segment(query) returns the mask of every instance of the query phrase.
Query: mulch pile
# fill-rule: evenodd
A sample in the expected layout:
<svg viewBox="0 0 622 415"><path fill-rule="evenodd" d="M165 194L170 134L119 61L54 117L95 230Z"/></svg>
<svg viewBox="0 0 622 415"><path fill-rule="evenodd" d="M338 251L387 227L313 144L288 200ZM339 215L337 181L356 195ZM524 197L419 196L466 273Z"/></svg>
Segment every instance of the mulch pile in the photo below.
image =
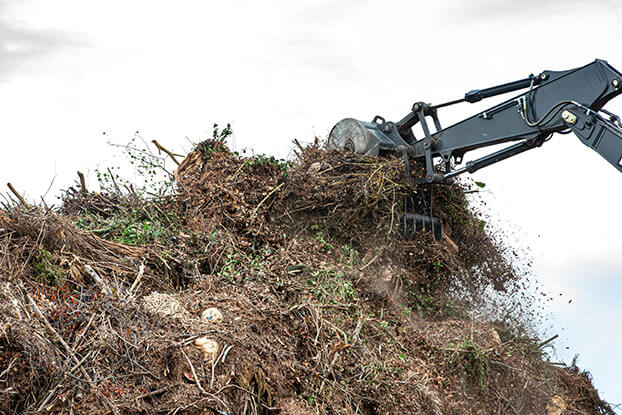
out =
<svg viewBox="0 0 622 415"><path fill-rule="evenodd" d="M481 217L470 209L463 186L445 186L433 192L433 213L444 220L446 237L438 243L428 234L402 235L400 221L404 196L427 194L416 179L419 166L411 165L416 177L406 176L401 160L365 158L345 153L323 151L317 144L300 149L290 164L262 156L245 158L232 153L219 140L207 140L190 153L176 171L176 192L162 199L145 199L133 194L99 194L68 190L59 209L6 206L0 211L0 403L1 413L226 414L506 414L545 413L559 405L566 414L614 414L610 406L599 398L587 373L547 362L538 339L518 335L520 326L468 319L471 304L455 294L459 291L473 298L493 289L502 295L520 286L522 275L512 266L511 258L489 234Z"/></svg>

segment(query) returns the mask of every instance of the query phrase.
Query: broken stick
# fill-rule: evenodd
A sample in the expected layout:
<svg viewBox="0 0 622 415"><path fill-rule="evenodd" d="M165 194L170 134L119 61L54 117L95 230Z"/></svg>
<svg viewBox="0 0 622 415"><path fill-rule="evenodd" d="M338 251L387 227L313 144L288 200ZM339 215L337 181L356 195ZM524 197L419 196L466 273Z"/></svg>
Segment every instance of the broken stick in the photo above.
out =
<svg viewBox="0 0 622 415"><path fill-rule="evenodd" d="M17 191L10 182L8 183L7 184L8 188L10 189L13 194L17 197L21 204L25 207L30 208L30 206L25 200Z"/></svg>
<svg viewBox="0 0 622 415"><path fill-rule="evenodd" d="M548 344L559 337L558 333L550 338L542 342L538 345L538 349L539 349Z"/></svg>
<svg viewBox="0 0 622 415"><path fill-rule="evenodd" d="M44 325L47 330L51 333L67 352L76 365L76 367L79 367L87 382L93 385L93 380L83 367L81 367L81 361L77 357L74 351L51 325L45 316L31 297L26 292L25 296L32 307L34 311L38 316Z"/></svg>
<svg viewBox="0 0 622 415"><path fill-rule="evenodd" d="M86 264L84 268L87 272L93 279L99 287L103 294L107 295L108 296L112 296L112 292L99 275L90 265Z"/></svg>
<svg viewBox="0 0 622 415"><path fill-rule="evenodd" d="M82 172L78 171L77 172L77 173L79 177L81 189L81 191L83 194L87 194L88 192L87 188L86 187L85 178Z"/></svg>
<svg viewBox="0 0 622 415"><path fill-rule="evenodd" d="M180 164L175 157L175 154L170 151L162 146L158 141L154 139L152 142L157 148L159 152L161 152L160 151L165 153L179 166Z"/></svg>

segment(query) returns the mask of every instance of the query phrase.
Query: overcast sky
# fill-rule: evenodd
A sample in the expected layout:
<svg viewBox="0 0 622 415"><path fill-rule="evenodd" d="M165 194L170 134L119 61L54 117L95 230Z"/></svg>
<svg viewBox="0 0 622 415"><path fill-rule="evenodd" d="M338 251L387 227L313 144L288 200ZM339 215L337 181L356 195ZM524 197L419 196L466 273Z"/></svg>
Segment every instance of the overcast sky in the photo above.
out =
<svg viewBox="0 0 622 415"><path fill-rule="evenodd" d="M181 152L190 148L186 136L196 141L211 135L211 124L232 122L236 146L287 157L294 138L309 142L314 136L325 137L335 121L350 116L369 121L376 113L396 121L406 114L414 101L441 102L462 97L466 91L515 80L546 69L565 70L603 58L622 71L621 7L615 1L529 0L506 2L494 0L426 2L398 1L232 1L224 2L174 1L0 0L0 132L3 142L0 185L10 181L34 200L44 193L55 176L54 190L74 183L76 170L87 172L92 183L95 168L115 160L106 140L125 143L138 129L144 137ZM537 275L556 300L550 304L560 357L568 361L578 352L581 366L590 370L605 399L622 403L622 357L611 352L622 342L622 223L619 215L622 198L622 175L571 135L556 136L544 147L478 172L473 178L487 183L485 198L490 208L510 229L519 229L520 243L531 248ZM445 126L484 108L463 104L439 113ZM622 98L609 104L607 109L622 114Z"/></svg>

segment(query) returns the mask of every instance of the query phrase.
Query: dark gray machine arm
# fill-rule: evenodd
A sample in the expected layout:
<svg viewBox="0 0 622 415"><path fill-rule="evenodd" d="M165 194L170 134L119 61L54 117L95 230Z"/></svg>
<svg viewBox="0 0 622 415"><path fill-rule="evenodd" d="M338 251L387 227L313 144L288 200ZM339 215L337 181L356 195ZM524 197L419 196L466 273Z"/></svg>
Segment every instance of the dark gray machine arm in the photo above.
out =
<svg viewBox="0 0 622 415"><path fill-rule="evenodd" d="M536 76L532 75L524 79L489 88L467 92L464 98L435 106L421 102L415 103L411 112L398 122L388 121L377 115L372 122L363 122L350 118L345 119L336 124L329 136L329 147L353 151L357 153L374 156L387 152L424 161L426 166L426 183L446 183L453 177L464 172L472 172L523 152L540 146L555 133L575 132L579 138L622 172L622 132L618 118L603 109L604 105L622 92L622 74L602 60L596 60L582 67L565 71L545 71ZM528 88L525 92L482 112L442 130L437 109L462 102L476 102L489 97ZM518 143L484 157L466 163L464 167L453 170L454 166L461 164L466 153L481 148L513 141ZM441 159L445 165L445 173L435 174L434 159ZM420 122L424 133L424 138L416 138L411 128ZM427 118L433 119L433 125L428 125ZM601 115L601 111L609 117Z"/></svg>
<svg viewBox="0 0 622 415"><path fill-rule="evenodd" d="M604 61L597 60L581 68L561 72L545 71L538 76L481 91L473 91L466 94L465 100L470 101L510 91L514 89L530 87L529 91L515 97L467 119L428 136L414 143L414 153L412 157L426 159L426 164L431 165L431 158L441 157L448 164L452 160L460 164L465 153L479 148L510 141L522 142L467 164L464 168L453 171L446 171L442 178L430 171L427 172L426 181L431 182L441 181L466 171L470 172L539 146L553 133L567 130L570 125L559 115L572 108L578 113L589 115L601 110L605 103L622 92L622 75ZM620 169L619 160L622 156L622 135L618 135L607 147L591 147L608 160L617 158L615 165Z"/></svg>
<svg viewBox="0 0 622 415"><path fill-rule="evenodd" d="M426 162L425 183L451 183L453 177L465 172L472 172L542 145L555 133L574 133L585 145L593 149L622 173L622 125L620 118L602 108L606 103L622 93L622 75L605 61L597 60L585 66L567 71L545 71L536 76L532 75L524 79L489 88L467 92L464 98L435 106L421 102L415 103L410 113L396 123L377 116L369 123L350 118L342 119L332 128L327 147L375 157L385 152L403 157L408 171L408 157ZM426 230L433 232L437 240L443 239L442 222L432 216L432 186L421 186L430 192L429 202L419 198L416 204L411 194L406 196L401 221L404 232ZM442 130L437 109L462 102L477 102L485 98L528 88L525 92ZM466 163L464 167L453 169L462 163L465 154L476 149L509 142L514 142L503 149ZM416 138L411 128L420 122L425 137ZM434 163L435 158L444 161L444 173L437 173ZM428 125L427 118L433 119L433 125Z"/></svg>
<svg viewBox="0 0 622 415"><path fill-rule="evenodd" d="M622 156L621 145L622 130L619 118L614 116L607 120L599 114L589 111L585 111L583 108L575 107L562 112L562 118L567 125L579 138L582 143L596 151L598 153L617 169L622 172Z"/></svg>
<svg viewBox="0 0 622 415"><path fill-rule="evenodd" d="M524 93L451 126L426 136L412 145L411 157L424 159L428 167L426 182L438 182L466 171L473 172L481 168L539 146L554 133L571 129L587 144L622 172L622 134L618 128L597 113L610 100L622 92L622 75L603 60L597 60L583 67L561 72L545 71L538 76L483 90L469 92L462 101L473 102L483 98L518 89L530 87L529 91ZM449 170L451 160L460 164L465 153L479 148L520 139L519 143L477 160L467 163L465 167L454 171ZM441 158L449 169L440 177L430 170L432 158ZM571 124L560 115L569 113L574 115L577 124ZM436 108L432 107L427 112L433 114ZM422 117L418 116L416 121L422 121ZM587 139L580 134L591 137Z"/></svg>

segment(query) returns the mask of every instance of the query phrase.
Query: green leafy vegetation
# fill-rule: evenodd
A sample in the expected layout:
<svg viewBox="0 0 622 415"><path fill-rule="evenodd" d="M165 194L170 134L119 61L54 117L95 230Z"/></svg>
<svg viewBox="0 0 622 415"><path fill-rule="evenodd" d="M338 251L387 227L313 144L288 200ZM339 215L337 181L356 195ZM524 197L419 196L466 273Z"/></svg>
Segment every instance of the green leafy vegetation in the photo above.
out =
<svg viewBox="0 0 622 415"><path fill-rule="evenodd" d="M126 193L140 196L163 197L170 194L173 190L174 177L167 165L168 156L155 154L140 134L136 133L125 145L107 143L112 147L120 149L120 157L127 160L129 167L133 168L132 178L127 170L118 165L95 169L96 176L101 192L120 194Z"/></svg>
<svg viewBox="0 0 622 415"><path fill-rule="evenodd" d="M195 148L200 151L205 161L206 160L211 160L214 154L218 152L227 151L228 150L225 144L226 141L233 133L232 129L230 124L228 123L224 129L220 129L217 123L213 123L213 128L212 139L204 141L200 143Z"/></svg>
<svg viewBox="0 0 622 415"><path fill-rule="evenodd" d="M273 255L273 251L267 246L252 253L246 253L241 251L237 251L227 254L226 259L218 271L219 275L224 277L231 281L252 280L260 280L268 275L270 257Z"/></svg>
<svg viewBox="0 0 622 415"><path fill-rule="evenodd" d="M57 286L61 284L64 278L62 268L58 265L56 260L52 253L39 246L38 254L34 259L33 264L32 264L38 278L42 283L53 286Z"/></svg>
<svg viewBox="0 0 622 415"><path fill-rule="evenodd" d="M86 212L74 222L77 227L90 231L99 236L114 241L135 245L140 245L152 242L162 241L172 237L177 234L182 224L176 213L162 210L156 204L143 201L135 201L134 207L128 206L120 207L114 214L107 216Z"/></svg>
<svg viewBox="0 0 622 415"><path fill-rule="evenodd" d="M466 341L455 348L449 362L452 365L458 366L469 381L478 387L482 392L486 392L488 388L489 374L489 358L487 353L476 344L470 341Z"/></svg>
<svg viewBox="0 0 622 415"><path fill-rule="evenodd" d="M312 271L306 282L307 287L310 288L315 298L329 304L349 304L357 301L357 294L352 282L341 272L326 268L322 268Z"/></svg>

